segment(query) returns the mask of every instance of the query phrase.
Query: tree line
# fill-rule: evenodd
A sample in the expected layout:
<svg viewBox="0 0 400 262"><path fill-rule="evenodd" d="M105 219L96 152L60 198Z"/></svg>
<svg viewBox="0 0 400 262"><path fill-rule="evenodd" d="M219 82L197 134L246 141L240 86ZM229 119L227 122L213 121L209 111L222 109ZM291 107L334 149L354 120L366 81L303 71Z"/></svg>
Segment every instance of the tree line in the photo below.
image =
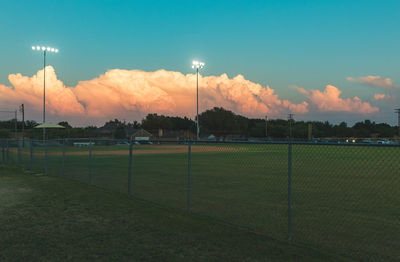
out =
<svg viewBox="0 0 400 262"><path fill-rule="evenodd" d="M269 120L245 117L220 107L215 107L199 114L200 130L201 137L207 137L211 135L221 139L232 138L244 139L253 138L287 138L289 135L289 124L287 119L273 119ZM157 137L160 129L165 133L176 131L187 131L196 134L196 121L185 117L169 116L154 114L149 114L141 121L127 122L116 119L108 121L101 127L92 126L82 127L73 127L66 121L57 123L66 128L61 130L48 129L46 132L49 138L64 137L77 138L110 136L114 138L124 139L130 133L141 128L145 129ZM339 138L350 137L394 137L398 135L398 127L390 125L386 123L377 123L373 121L367 120L362 121L350 126L344 121L338 124L333 124L327 121L298 121L292 120L292 138L307 139L309 134L309 126L311 123L312 137L335 137ZM7 121L0 121L0 138L14 138L15 120L9 120ZM25 137L36 139L40 139L42 134L42 130L33 128L39 123L33 121L25 121ZM22 124L19 120L17 123L19 137L21 130Z"/></svg>

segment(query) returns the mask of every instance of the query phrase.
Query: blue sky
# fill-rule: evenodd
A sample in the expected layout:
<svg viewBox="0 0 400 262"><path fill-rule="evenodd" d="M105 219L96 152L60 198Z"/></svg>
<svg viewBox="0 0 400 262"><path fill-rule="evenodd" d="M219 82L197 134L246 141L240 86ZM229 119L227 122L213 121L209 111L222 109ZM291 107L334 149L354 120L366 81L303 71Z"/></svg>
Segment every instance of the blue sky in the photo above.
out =
<svg viewBox="0 0 400 262"><path fill-rule="evenodd" d="M250 81L270 86L283 98L298 102L302 100L301 96L288 86L295 85L308 89L323 89L329 84L339 87L345 97L357 96L369 101L375 89L347 81L346 77L356 77L374 75L390 78L394 84L400 83L398 68L400 40L399 28L400 24L400 1L223 1L63 1L47 0L37 1L1 0L0 19L0 52L1 56L0 71L0 84L9 85L8 74L19 73L30 76L36 73L42 66L42 56L30 49L31 45L48 45L61 49L59 54L49 54L48 61L56 70L57 76L68 86L75 86L78 81L92 79L114 68L152 71L163 69L188 73L192 72L190 65L192 59L197 58L207 62L203 75L219 75L226 72L230 78L240 73Z"/></svg>

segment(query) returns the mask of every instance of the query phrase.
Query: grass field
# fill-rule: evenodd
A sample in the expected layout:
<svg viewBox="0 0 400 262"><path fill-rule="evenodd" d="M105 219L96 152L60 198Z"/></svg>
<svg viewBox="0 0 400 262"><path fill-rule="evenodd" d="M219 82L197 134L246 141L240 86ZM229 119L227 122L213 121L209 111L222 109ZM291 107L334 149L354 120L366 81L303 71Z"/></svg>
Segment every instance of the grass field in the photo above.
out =
<svg viewBox="0 0 400 262"><path fill-rule="evenodd" d="M0 261L350 261L342 257L326 253L301 245L291 244L207 219L189 215L184 212L157 207L147 202L133 200L119 194L109 192L73 181L35 174L23 173L21 169L6 167L0 163Z"/></svg>
<svg viewBox="0 0 400 262"><path fill-rule="evenodd" d="M400 257L400 243L398 239L400 232L400 175L400 147L358 147L299 145L293 145L293 242L329 253L365 261L398 261ZM210 217L248 228L254 231L284 242L287 237L287 190L288 146L274 144L258 145L224 144L222 145L192 145L191 164L191 212L202 217ZM134 148L133 161L132 194L136 197L179 210L187 210L188 180L188 162L187 145L163 145L161 146L138 146ZM127 147L122 146L105 148L93 146L91 159L89 154L82 154L87 148L66 148L64 164L64 176L73 179L126 194L128 186L128 169L129 157ZM49 148L47 156L47 170L49 174L61 175L62 165L62 155L55 152L61 149ZM43 171L43 154L36 150L33 170ZM21 154L25 164L29 163L29 154Z"/></svg>

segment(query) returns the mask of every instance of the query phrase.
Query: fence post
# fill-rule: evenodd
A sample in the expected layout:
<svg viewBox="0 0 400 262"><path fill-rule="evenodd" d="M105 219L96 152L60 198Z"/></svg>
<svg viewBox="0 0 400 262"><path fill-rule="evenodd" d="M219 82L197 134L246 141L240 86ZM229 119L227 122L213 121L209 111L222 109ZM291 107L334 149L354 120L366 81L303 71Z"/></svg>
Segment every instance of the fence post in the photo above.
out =
<svg viewBox="0 0 400 262"><path fill-rule="evenodd" d="M47 169L47 140L45 140L44 143L44 172L46 175Z"/></svg>
<svg viewBox="0 0 400 262"><path fill-rule="evenodd" d="M129 152L129 162L128 179L128 197L132 196L131 195L131 188L132 172L132 157L133 145L132 136L130 137Z"/></svg>
<svg viewBox="0 0 400 262"><path fill-rule="evenodd" d="M188 180L187 200L187 212L190 213L191 209L191 143L189 140L188 147Z"/></svg>
<svg viewBox="0 0 400 262"><path fill-rule="evenodd" d="M5 152L4 139L3 141L2 139L1 144L2 150L1 148L2 152L2 163L6 162L5 161Z"/></svg>
<svg viewBox="0 0 400 262"><path fill-rule="evenodd" d="M6 143L6 162L9 162L9 141L7 138Z"/></svg>
<svg viewBox="0 0 400 262"><path fill-rule="evenodd" d="M17 159L18 165L22 165L21 160L21 150L19 140L16 140L17 144Z"/></svg>
<svg viewBox="0 0 400 262"><path fill-rule="evenodd" d="M62 176L63 178L65 175L65 139L63 139L62 152Z"/></svg>
<svg viewBox="0 0 400 262"><path fill-rule="evenodd" d="M33 159L33 141L31 138L30 143L30 169L29 167L30 171L32 171Z"/></svg>
<svg viewBox="0 0 400 262"><path fill-rule="evenodd" d="M288 145L288 240L291 241L292 239L292 142L290 138Z"/></svg>
<svg viewBox="0 0 400 262"><path fill-rule="evenodd" d="M92 162L92 141L90 138L89 143L89 184L93 183L92 182L92 166L91 168Z"/></svg>

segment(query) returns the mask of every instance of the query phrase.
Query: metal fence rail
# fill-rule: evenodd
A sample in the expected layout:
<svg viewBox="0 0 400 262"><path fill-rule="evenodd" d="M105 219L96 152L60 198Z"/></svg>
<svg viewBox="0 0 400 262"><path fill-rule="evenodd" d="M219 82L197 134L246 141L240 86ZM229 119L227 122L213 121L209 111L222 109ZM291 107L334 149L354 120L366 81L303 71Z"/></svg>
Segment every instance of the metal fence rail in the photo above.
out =
<svg viewBox="0 0 400 262"><path fill-rule="evenodd" d="M397 261L400 257L400 243L398 239L400 232L400 145L342 144L331 144L284 141L258 143L236 142L153 141L142 144L131 141L104 139L65 139L61 140L35 141L1 140L0 162L17 164L28 170L78 181L181 210L222 220L282 240L286 239L364 261Z"/></svg>

